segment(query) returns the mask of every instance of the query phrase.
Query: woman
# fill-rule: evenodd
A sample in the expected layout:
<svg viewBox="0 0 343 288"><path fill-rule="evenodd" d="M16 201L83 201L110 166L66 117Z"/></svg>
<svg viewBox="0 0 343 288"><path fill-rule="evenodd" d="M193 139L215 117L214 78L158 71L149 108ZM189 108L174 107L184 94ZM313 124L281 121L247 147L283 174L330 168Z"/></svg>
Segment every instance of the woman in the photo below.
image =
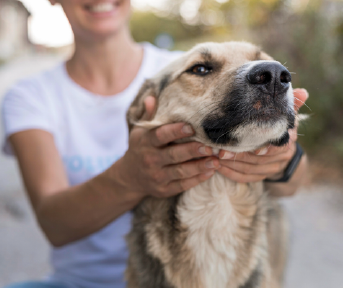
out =
<svg viewBox="0 0 343 288"><path fill-rule="evenodd" d="M125 119L126 111L142 83L179 55L179 53L163 51L149 44L137 44L131 38L128 26L130 11L130 0L49 0L53 5L60 2L71 24L75 38L75 51L71 59L55 68L32 78L19 82L6 95L3 106L3 111L6 134L5 152L16 155L20 165L22 176L39 224L52 246L52 259L53 273L46 281L18 284L10 287L86 287L94 288L125 287L123 276L127 255L124 236L130 229L130 210L146 196L167 197L188 189L210 178L216 170L234 181L247 182L280 178L295 152L296 130L292 134L292 142L284 148L270 147L251 153L243 153L236 156L233 166L233 154L221 151L218 158L212 155L212 149L199 143L167 145L177 139L189 136L193 133L192 127L182 123L166 125L151 131L136 127L128 137ZM304 156L290 182L283 184L268 184L271 191L278 195L292 195L300 184L306 169L306 160ZM150 97L145 101L147 119L154 109L154 97ZM307 99L307 92L303 90L296 90L298 107ZM157 171L162 178L156 179Z"/></svg>

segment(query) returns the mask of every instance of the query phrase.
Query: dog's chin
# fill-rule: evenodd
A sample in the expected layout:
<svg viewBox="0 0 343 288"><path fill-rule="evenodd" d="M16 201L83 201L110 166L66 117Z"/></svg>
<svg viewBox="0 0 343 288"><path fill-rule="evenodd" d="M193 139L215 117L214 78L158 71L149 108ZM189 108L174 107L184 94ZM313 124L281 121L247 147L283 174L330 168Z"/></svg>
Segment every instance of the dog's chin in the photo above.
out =
<svg viewBox="0 0 343 288"><path fill-rule="evenodd" d="M285 131L283 135L284 136L282 136L278 139L273 139L269 141L269 144L280 147L283 146L287 145L289 143L290 137L290 136L288 131Z"/></svg>
<svg viewBox="0 0 343 288"><path fill-rule="evenodd" d="M293 128L294 123L289 121L285 118L273 122L265 121L253 121L239 125L232 131L226 131L222 129L218 129L206 127L203 127L205 133L207 137L207 143L210 142L208 145L216 149L222 149L237 153L253 151L261 147L268 145L283 146L288 144L290 137L288 130L289 128Z"/></svg>

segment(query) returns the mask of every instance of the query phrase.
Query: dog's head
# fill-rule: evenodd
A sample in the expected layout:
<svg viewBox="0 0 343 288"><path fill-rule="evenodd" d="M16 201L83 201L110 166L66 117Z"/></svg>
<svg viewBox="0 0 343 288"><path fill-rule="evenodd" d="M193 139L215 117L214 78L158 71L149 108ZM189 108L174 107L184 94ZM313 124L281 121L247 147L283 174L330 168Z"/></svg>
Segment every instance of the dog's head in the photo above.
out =
<svg viewBox="0 0 343 288"><path fill-rule="evenodd" d="M162 70L153 78L146 81L130 108L128 112L128 120L130 129L134 124L149 128L153 128L167 123L182 122L188 123L195 129L195 136L188 139L197 141L213 147L225 149L235 152L251 151L269 143L280 146L288 143L289 137L287 130L294 127L295 117L291 75L285 67L252 44L241 42L228 42L226 43L206 43L198 45ZM144 100L149 94L157 98L157 108L151 121L140 121L144 113Z"/></svg>

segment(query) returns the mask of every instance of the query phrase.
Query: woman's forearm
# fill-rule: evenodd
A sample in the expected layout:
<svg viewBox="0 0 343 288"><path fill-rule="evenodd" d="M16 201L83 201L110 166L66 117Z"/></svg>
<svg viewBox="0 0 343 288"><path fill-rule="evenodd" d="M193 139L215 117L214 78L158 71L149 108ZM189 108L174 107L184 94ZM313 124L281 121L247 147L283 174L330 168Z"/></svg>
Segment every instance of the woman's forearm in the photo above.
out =
<svg viewBox="0 0 343 288"><path fill-rule="evenodd" d="M80 239L89 235L97 231L137 205L142 200L142 196L126 190L120 182L116 175L116 168L117 162L111 168L88 181L79 185L67 188L66 190L43 197L36 207L36 212L37 218L46 236L54 246L61 246Z"/></svg>
<svg viewBox="0 0 343 288"><path fill-rule="evenodd" d="M307 175L308 163L307 157L308 156L304 155L299 163L299 166L298 166L290 180L286 183L271 183L269 182L265 183L266 190L269 191L269 192L271 196L279 197L286 196L291 196L295 194L301 184L303 184L306 179Z"/></svg>

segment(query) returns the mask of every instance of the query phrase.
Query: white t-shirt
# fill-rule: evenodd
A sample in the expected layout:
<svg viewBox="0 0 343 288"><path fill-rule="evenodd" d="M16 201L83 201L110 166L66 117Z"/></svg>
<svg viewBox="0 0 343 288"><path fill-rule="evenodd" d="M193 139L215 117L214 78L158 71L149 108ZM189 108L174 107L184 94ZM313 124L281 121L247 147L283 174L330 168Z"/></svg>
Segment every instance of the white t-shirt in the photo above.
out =
<svg viewBox="0 0 343 288"><path fill-rule="evenodd" d="M5 138L3 145L4 152L11 155L12 151L7 139L11 134L28 129L40 129L50 132L54 137L56 146L63 160L70 185L74 185L84 182L103 171L123 155L128 147L128 133L126 121L126 112L145 79L150 78L165 66L180 55L180 52L171 52L159 49L147 43L143 43L144 57L138 73L130 85L122 92L109 97L103 97L92 93L78 85L68 76L64 63L39 75L19 82L6 94L3 103L3 111ZM131 214L127 213L122 216L99 231L83 239L64 246L60 248L53 248L51 258L54 271L50 278L67 284L71 287L94 288L120 288L125 287L123 277L128 255L124 237L129 232L131 224Z"/></svg>

